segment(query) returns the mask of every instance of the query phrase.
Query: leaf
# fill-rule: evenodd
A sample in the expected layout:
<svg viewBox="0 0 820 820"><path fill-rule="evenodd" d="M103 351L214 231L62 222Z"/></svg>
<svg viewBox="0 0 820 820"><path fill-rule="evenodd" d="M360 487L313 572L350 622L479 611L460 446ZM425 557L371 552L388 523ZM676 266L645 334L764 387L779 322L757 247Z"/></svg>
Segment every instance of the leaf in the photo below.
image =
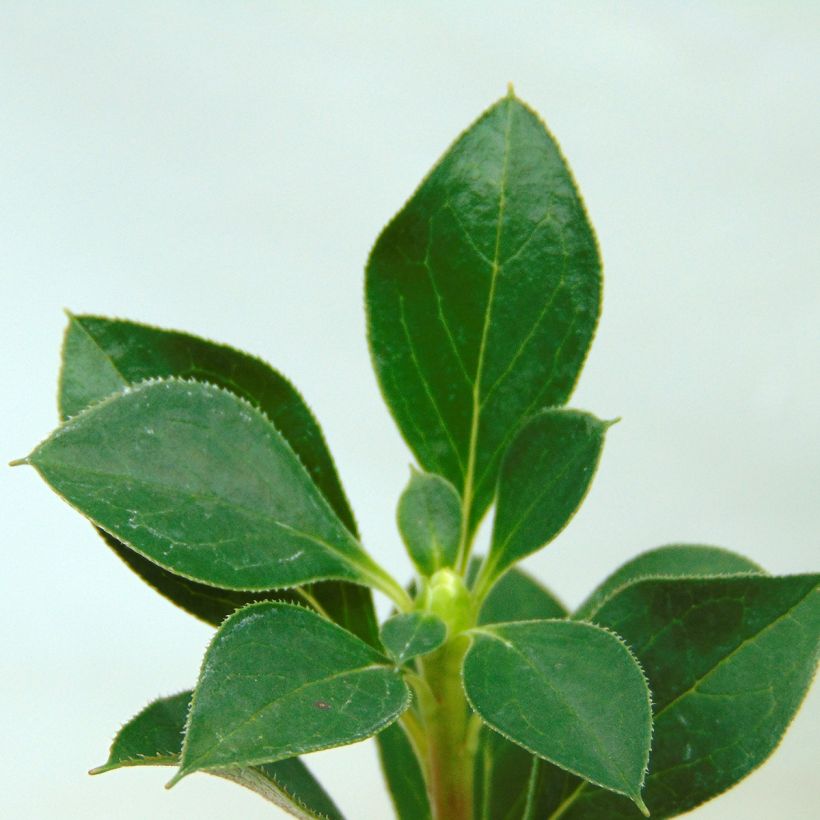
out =
<svg viewBox="0 0 820 820"><path fill-rule="evenodd" d="M381 765L395 809L398 820L431 820L432 816L425 783L420 764L415 752L404 730L399 722L395 722L379 733L376 737Z"/></svg>
<svg viewBox="0 0 820 820"><path fill-rule="evenodd" d="M126 767L155 765L166 766L178 766L182 743L184 727L192 692L187 690L177 695L156 700L146 707L119 731L112 744L107 762L90 773L98 774ZM209 773L237 782L257 792L285 811L299 818L326 818L330 820L343 820L343 816L319 783L298 758L291 758L275 763L256 767L216 770Z"/></svg>
<svg viewBox="0 0 820 820"><path fill-rule="evenodd" d="M322 432L300 394L283 375L253 356L194 336L126 321L70 315L63 346L59 396L62 421L112 394L144 380L169 377L194 378L221 386L253 404L266 414L303 463L315 483L353 536L357 534L355 522ZM217 625L231 612L261 595L243 596L233 591L193 583L159 567L105 534L106 543L145 581L172 602L209 623ZM370 591L366 587L335 580L305 590L339 623L373 645L378 645L378 629ZM281 600L284 594L279 590L273 597Z"/></svg>
<svg viewBox="0 0 820 820"><path fill-rule="evenodd" d="M457 140L377 240L367 265L366 288L369 338L376 371L387 402L405 438L426 470L445 476L462 494L469 531L474 530L494 495L499 461L520 424L539 409L565 403L573 389L595 330L600 306L601 275L598 248L574 181L556 143L536 114L511 94L492 106Z"/></svg>
<svg viewBox="0 0 820 820"><path fill-rule="evenodd" d="M529 574L517 567L507 571L493 586L484 600L479 613L478 620L479 625L528 620L560 619L568 615L566 608L554 595ZM475 558L471 563L471 572L476 574L481 561Z"/></svg>
<svg viewBox="0 0 820 820"><path fill-rule="evenodd" d="M479 734L476 756L475 781L475 817L484 820L520 820L527 798L534 758L532 754L485 726ZM493 586L483 603L478 618L479 625L519 621L564 618L568 613L563 604L536 580L517 566L506 572ZM573 782L573 778L560 769L542 762L538 769L537 798L533 808L533 817L547 816L541 810L542 803L548 800L553 792L559 793L560 783L564 781ZM481 563L481 558L473 557L467 579L472 583Z"/></svg>
<svg viewBox="0 0 820 820"><path fill-rule="evenodd" d="M726 549L708 546L680 544L660 547L643 553L624 564L604 581L579 608L574 617L583 621L594 611L615 591L637 580L648 577L689 577L747 573L765 574L764 570L758 565L741 555Z"/></svg>
<svg viewBox="0 0 820 820"><path fill-rule="evenodd" d="M399 664L433 651L445 642L447 635L447 628L444 622L434 615L419 611L394 615L382 625L380 634L381 642L395 661Z"/></svg>
<svg viewBox="0 0 820 820"><path fill-rule="evenodd" d="M549 811L563 799L576 785L578 780L563 770L533 755L525 749L511 742L485 725L480 732L476 760L474 791L474 817L481 820L522 820L526 816L539 819L549 817ZM528 807L530 814L525 815Z"/></svg>
<svg viewBox="0 0 820 820"><path fill-rule="evenodd" d="M369 645L313 612L287 604L264 602L249 606L229 617L218 631L206 653L190 709L180 769L172 783L196 770L270 763L299 754L347 744L369 737L396 720L409 704L410 694L398 670Z"/></svg>
<svg viewBox="0 0 820 820"><path fill-rule="evenodd" d="M537 550L554 538L569 522L588 491L601 454L605 433L611 423L600 421L590 414L573 410L549 409L536 415L521 429L505 455L499 476L497 505L490 551L476 582L476 594L480 600L493 581L515 562Z"/></svg>
<svg viewBox="0 0 820 820"><path fill-rule="evenodd" d="M819 574L778 577L752 576L639 581L619 591L590 617L620 633L629 642L651 681L654 695L654 741L644 795L654 818L673 817L688 811L733 786L760 765L773 752L806 695L815 672L820 631ZM639 816L627 802L580 783L569 807L559 815L565 820L597 820L601 818L631 818Z"/></svg>
<svg viewBox="0 0 820 820"><path fill-rule="evenodd" d="M397 512L398 525L409 555L421 575L430 577L439 569L454 566L457 559L461 522L461 501L457 492L450 482L440 476L413 470L410 480L400 499Z"/></svg>
<svg viewBox="0 0 820 820"><path fill-rule="evenodd" d="M554 620L523 622L480 627L473 631L473 643L464 659L463 678L468 700L485 723L522 747L570 772L628 797L642 806L640 794L650 746L651 716L649 693L643 674L626 646L614 634L588 624Z"/></svg>
<svg viewBox="0 0 820 820"><path fill-rule="evenodd" d="M378 569L331 510L296 457L266 417L235 396L209 384L169 380L142 385L98 403L66 423L34 450L28 460L54 489L83 514L124 543L169 570L194 580L230 589L265 590L329 578L378 583Z"/></svg>
<svg viewBox="0 0 820 820"><path fill-rule="evenodd" d="M61 418L72 417L113 393L147 380L174 377L207 382L221 387L248 401L267 416L300 459L313 480L347 528L355 535L356 525L322 432L301 395L283 375L258 358L195 336L127 321L82 315L70 315L63 347L63 364L60 376L59 399Z"/></svg>

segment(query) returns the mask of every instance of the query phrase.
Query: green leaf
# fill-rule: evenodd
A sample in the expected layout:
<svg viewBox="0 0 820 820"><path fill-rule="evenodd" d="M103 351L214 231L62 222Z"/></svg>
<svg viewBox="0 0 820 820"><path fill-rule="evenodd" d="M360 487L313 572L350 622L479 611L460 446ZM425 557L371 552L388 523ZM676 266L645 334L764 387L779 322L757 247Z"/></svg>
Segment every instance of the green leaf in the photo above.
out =
<svg viewBox="0 0 820 820"><path fill-rule="evenodd" d="M347 744L369 737L396 720L409 704L410 694L398 670L369 645L311 611L287 604L263 602L249 606L229 617L218 631L206 653L190 709L180 769L173 782L196 770L270 763L299 754Z"/></svg>
<svg viewBox="0 0 820 820"><path fill-rule="evenodd" d="M290 445L345 526L356 536L356 525L322 432L300 394L284 376L257 358L198 337L121 320L70 315L63 346L59 398L62 421L118 391L147 379L175 377L198 379L221 386L262 410ZM209 623L218 625L229 613L261 595L243 596L231 590L197 584L166 571L107 535L106 543L145 581L172 602ZM378 629L369 588L336 580L314 586L305 591L336 621L374 646L378 645ZM283 594L280 590L271 597L282 600Z"/></svg>
<svg viewBox="0 0 820 820"><path fill-rule="evenodd" d="M548 818L550 810L560 803L577 784L577 778L533 755L525 749L511 742L485 725L480 732L476 760L474 788L474 817L478 820L516 820Z"/></svg>
<svg viewBox="0 0 820 820"><path fill-rule="evenodd" d="M375 366L385 398L403 434L424 468L446 477L462 494L469 531L474 530L493 497L500 458L520 424L539 409L566 403L579 374L599 315L601 280L598 248L574 181L556 143L536 114L511 94L490 108L456 141L377 240L367 265L366 288L369 336Z"/></svg>
<svg viewBox="0 0 820 820"><path fill-rule="evenodd" d="M432 614L419 611L394 615L382 625L380 634L381 642L398 664L402 664L409 660L433 651L445 642L447 635L447 628L444 622Z"/></svg>
<svg viewBox="0 0 820 820"><path fill-rule="evenodd" d="M473 630L473 642L465 658L463 672L465 690L472 707L489 726L536 755L601 786L627 796L641 806L640 794L651 740L651 715L649 693L642 671L624 643L614 635L593 625L558 620L524 622L481 627Z"/></svg>
<svg viewBox="0 0 820 820"><path fill-rule="evenodd" d="M457 559L461 522L461 500L455 488L445 478L429 473L423 473L413 470L410 480L400 499L397 512L398 525L409 555L421 575L430 577L439 569L454 566Z"/></svg>
<svg viewBox="0 0 820 820"><path fill-rule="evenodd" d="M65 423L27 459L56 491L92 521L135 550L169 570L194 580L230 589L263 590L330 578L379 583L379 572L353 536L344 528L287 444L265 416L234 395L208 384L170 380L143 384L97 404Z"/></svg>
<svg viewBox="0 0 820 820"><path fill-rule="evenodd" d="M520 820L527 798L530 776L535 758L526 750L508 740L486 726L479 735L476 757L475 784L475 817L484 820ZM550 592L531 576L516 566L501 577L484 600L478 619L480 625L517 621L565 618L568 613L563 604ZM537 799L533 807L533 818L547 817L540 806L554 793L560 793L560 783L575 781L562 770L541 762L538 767ZM471 560L469 577L474 578L480 564L479 557Z"/></svg>
<svg viewBox="0 0 820 820"><path fill-rule="evenodd" d="M759 766L774 751L808 691L815 672L820 634L820 575L773 577L748 575L722 578L643 580L627 586L604 603L591 617L624 636L641 662L652 685L654 697L654 740L644 795L654 819L679 816L731 787ZM594 820L638 817L628 802L580 783L567 808L559 815L565 820Z"/></svg>
<svg viewBox="0 0 820 820"><path fill-rule="evenodd" d="M573 410L549 409L536 415L520 430L505 455L499 476L497 505L490 551L476 582L476 594L480 600L493 581L515 562L537 550L554 538L569 522L588 491L601 454L605 433L611 423L600 421L590 414Z"/></svg>
<svg viewBox="0 0 820 820"><path fill-rule="evenodd" d="M426 786L418 758L404 730L399 722L395 722L379 733L376 737L382 768L394 806L398 820L431 820L432 816Z"/></svg>
<svg viewBox="0 0 820 820"><path fill-rule="evenodd" d="M113 393L147 380L175 377L207 382L222 387L254 405L268 417L302 462L313 480L347 528L355 535L356 525L321 429L298 391L283 375L256 357L195 336L136 323L93 316L70 316L63 347L63 363L60 376L59 399L61 418L74 416Z"/></svg>
<svg viewBox="0 0 820 820"><path fill-rule="evenodd" d="M126 767L157 765L162 766L177 766L180 758L184 727L192 692L186 691L174 696L158 699L150 704L131 720L119 731L112 744L107 762L90 773L98 774ZM330 820L343 820L343 816L319 783L301 761L296 757L255 767L215 770L210 773L239 783L257 792L284 810L299 818L326 818Z"/></svg>
<svg viewBox="0 0 820 820"><path fill-rule="evenodd" d="M528 620L560 619L568 615L566 607L548 590L529 574L516 567L507 571L493 586L484 600L479 613L478 621L479 625ZM472 561L470 567L478 568L479 561Z"/></svg>
<svg viewBox="0 0 820 820"><path fill-rule="evenodd" d="M729 550L712 546L680 544L660 547L643 553L624 564L604 581L579 608L574 617L580 620L586 619L596 609L615 591L639 579L650 577L694 577L745 573L766 574L761 567L745 557Z"/></svg>

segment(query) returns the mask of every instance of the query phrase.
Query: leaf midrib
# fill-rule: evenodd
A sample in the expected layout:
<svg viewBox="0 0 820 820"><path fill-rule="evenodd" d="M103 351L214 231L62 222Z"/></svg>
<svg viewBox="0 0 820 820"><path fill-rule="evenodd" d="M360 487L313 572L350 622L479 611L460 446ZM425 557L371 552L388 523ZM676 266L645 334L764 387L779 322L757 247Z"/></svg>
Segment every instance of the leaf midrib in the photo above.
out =
<svg viewBox="0 0 820 820"><path fill-rule="evenodd" d="M261 510L245 506L239 503L228 501L215 494L203 493L198 494L193 492L176 489L172 486L159 481L152 481L105 471L88 468L57 461L48 461L46 465L91 475L123 479L135 484L141 485L175 494L189 501L205 500L220 503L222 506L239 510L249 518L272 524L296 536L310 541L322 547L344 559L346 563L352 564L360 568L352 556L338 548L318 537L301 531L277 519L264 515ZM351 545L360 550L361 545L350 535ZM33 460L34 465L38 470L42 469L41 464ZM95 521L103 529L107 529L100 523ZM344 532L344 527L340 524Z"/></svg>
<svg viewBox="0 0 820 820"><path fill-rule="evenodd" d="M574 707L559 690L555 688L541 669L534 664L530 658L513 643L506 640L489 628L482 628L474 630L498 641L521 657L524 661L546 685L566 706L586 735L592 739L599 759L603 761L609 759L625 786L625 794L630 795L629 781L620 766L618 761L608 753L602 755L600 751L604 748L602 739L593 731L587 725L581 718Z"/></svg>
<svg viewBox="0 0 820 820"><path fill-rule="evenodd" d="M324 684L353 675L360 674L373 670L393 671L392 667L381 664L372 663L365 666L346 669L324 678L308 681L266 703L237 724L230 730L197 756L196 761L206 758L210 753L227 739L238 732L249 723L257 719L263 712L274 707L283 701L296 695L313 686ZM184 765L183 769L188 771L192 770L189 761ZM237 765L262 765L249 763ZM185 749L182 753L183 761L185 756Z"/></svg>

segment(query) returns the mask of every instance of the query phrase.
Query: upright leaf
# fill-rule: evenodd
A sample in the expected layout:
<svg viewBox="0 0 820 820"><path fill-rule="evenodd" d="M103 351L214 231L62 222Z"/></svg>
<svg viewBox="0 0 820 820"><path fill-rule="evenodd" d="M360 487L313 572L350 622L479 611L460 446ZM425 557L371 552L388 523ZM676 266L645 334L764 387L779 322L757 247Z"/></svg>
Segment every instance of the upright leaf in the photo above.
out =
<svg viewBox="0 0 820 820"><path fill-rule="evenodd" d="M511 94L490 108L456 141L377 240L367 265L366 290L369 336L375 366L386 400L405 438L426 470L445 476L462 494L470 531L474 529L493 497L500 458L521 423L541 408L565 403L580 371L597 322L601 289L600 262L595 239L574 181L556 143L536 115Z"/></svg>
<svg viewBox="0 0 820 820"><path fill-rule="evenodd" d="M263 415L232 394L207 384L169 380L142 385L98 403L63 425L27 459L59 494L96 524L163 567L191 579L232 589L265 590L329 578L378 582L378 570L330 508L289 446Z"/></svg>
<svg viewBox="0 0 820 820"><path fill-rule="evenodd" d="M179 764L185 723L192 692L186 691L174 696L158 699L147 706L118 732L111 746L107 762L90 773L98 774L121 768L140 766L175 766ZM293 816L307 820L343 820L343 816L322 787L299 758L294 757L275 763L253 767L216 770L209 773L234 781L253 790Z"/></svg>
<svg viewBox="0 0 820 820"><path fill-rule="evenodd" d="M398 670L374 649L351 634L310 611L287 604L264 602L247 607L231 616L219 630L206 653L190 710L179 773L173 781L196 770L270 763L307 752L348 744L371 736L394 721L409 705L410 694Z"/></svg>
<svg viewBox="0 0 820 820"><path fill-rule="evenodd" d="M398 820L431 820L432 816L426 786L418 758L404 730L399 722L395 722L379 733L376 737L381 765L390 793Z"/></svg>
<svg viewBox="0 0 820 820"><path fill-rule="evenodd" d="M744 573L765 574L761 567L745 557L729 550L710 546L681 544L660 547L643 553L624 564L604 581L577 610L575 617L580 620L586 619L590 613L596 611L605 600L618 589L642 578L663 576L680 578Z"/></svg>
<svg viewBox="0 0 820 820"><path fill-rule="evenodd" d="M499 476L497 505L490 551L476 581L477 596L482 597L494 580L516 561L534 552L554 538L569 522L589 489L602 450L605 432L611 423L600 421L590 414L572 410L550 409L537 414L520 430L505 455Z"/></svg>
<svg viewBox="0 0 820 820"><path fill-rule="evenodd" d="M450 482L440 476L428 473L421 473L414 470L410 480L400 499L397 512L398 525L408 553L420 574L429 577L442 568L451 567L456 564L461 526L461 502L457 492Z"/></svg>
<svg viewBox="0 0 820 820"><path fill-rule="evenodd" d="M296 453L318 487L350 532L356 536L356 525L321 430L300 394L284 376L257 358L195 336L121 320L70 315L63 346L59 398L62 421L114 393L145 380L170 377L193 378L221 386L262 410ZM234 592L216 587L196 585L162 569L108 536L105 541L139 576L176 605L215 625L247 601ZM330 616L374 646L378 644L378 630L369 589L339 580L306 590ZM274 597L281 600L281 590Z"/></svg>
<svg viewBox="0 0 820 820"><path fill-rule="evenodd" d="M443 644L447 636L447 628L444 622L431 613L417 611L394 615L382 625L380 635L382 643L396 662L400 664L419 656L433 651Z"/></svg>
<svg viewBox="0 0 820 820"><path fill-rule="evenodd" d="M820 575L775 577L751 576L636 581L611 597L591 616L597 622L620 632L633 648L652 684L654 699L654 738L644 796L653 818L667 818L682 814L730 788L760 765L774 751L805 696L815 672L820 634ZM562 820L626 819L639 817L629 802L579 782L565 805L559 807Z"/></svg>
<svg viewBox="0 0 820 820"><path fill-rule="evenodd" d="M627 647L615 635L595 626L563 620L522 622L481 627L474 630L474 641L464 660L463 676L466 693L473 708L489 726L536 755L605 788L623 794L642 807L641 792L651 739L651 715L649 693L643 674Z"/></svg>

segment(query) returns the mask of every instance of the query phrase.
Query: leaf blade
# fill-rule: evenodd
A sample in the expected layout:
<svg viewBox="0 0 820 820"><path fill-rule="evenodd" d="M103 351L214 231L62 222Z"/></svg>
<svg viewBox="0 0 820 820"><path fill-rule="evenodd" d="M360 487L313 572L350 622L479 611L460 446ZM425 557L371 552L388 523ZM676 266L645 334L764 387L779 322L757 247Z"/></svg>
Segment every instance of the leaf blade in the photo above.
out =
<svg viewBox="0 0 820 820"><path fill-rule="evenodd" d="M250 402L268 416L308 470L314 482L353 535L357 534L356 524L323 433L302 396L285 376L254 356L193 335L124 320L70 314L64 337L58 395L62 422L111 394L145 380L170 377L193 378L215 384ZM235 591L195 584L159 567L105 533L106 544L139 576L168 600L211 625L218 625L229 613L251 601ZM377 647L378 629L369 588L340 581L324 583L307 591L335 621ZM280 591L271 597L281 600L284 594Z"/></svg>
<svg viewBox="0 0 820 820"><path fill-rule="evenodd" d="M485 723L519 745L570 772L626 796L640 805L640 793L649 752L651 719L648 689L642 671L624 644L611 633L594 626L568 621L534 621L484 627L474 630L474 640L464 660L463 678L468 700ZM602 704L602 691L606 691L606 702Z"/></svg>
<svg viewBox="0 0 820 820"><path fill-rule="evenodd" d="M600 306L600 263L595 239L573 180L555 142L537 116L511 94L490 108L457 140L377 240L367 265L368 331L374 363L386 400L404 436L425 468L445 476L464 495L468 529L472 532L492 499L499 459L515 429L535 410L567 401L593 336Z"/></svg>
<svg viewBox="0 0 820 820"><path fill-rule="evenodd" d="M150 765L169 766L178 765L187 713L192 694L190 690L172 696L158 699L147 706L120 729L112 743L107 762L90 773L99 774L121 768ZM311 819L343 820L343 816L320 784L298 758L289 758L278 763L260 766L252 769L214 770L211 774L236 781L260 794L281 808L297 817Z"/></svg>
<svg viewBox="0 0 820 820"><path fill-rule="evenodd" d="M461 525L461 501L453 485L442 477L431 473L423 473L413 470L410 480L400 498L397 510L397 521L407 552L420 574L429 577L441 569L454 566L457 558Z"/></svg>
<svg viewBox="0 0 820 820"><path fill-rule="evenodd" d="M575 410L549 409L534 416L519 431L505 455L499 476L497 505L490 550L476 582L476 594L481 598L496 579L515 562L536 551L555 537L569 523L589 489L600 458L606 431L611 424L599 420L590 414Z"/></svg>
<svg viewBox="0 0 820 820"><path fill-rule="evenodd" d="M725 791L757 768L774 750L810 687L815 670L820 627L820 606L817 575L775 577L752 575L669 580L645 579L625 587L606 602L596 616L603 624L619 627L633 646L657 692L653 749L646 781L645 798L654 818L673 817L686 812ZM627 802L586 786L562 816L570 820L592 820L599 817L634 818L638 816ZM689 659L686 664L674 664L675 655Z"/></svg>
<svg viewBox="0 0 820 820"><path fill-rule="evenodd" d="M381 765L398 820L432 820L432 814L420 762L401 724L397 721L379 733L376 737Z"/></svg>
<svg viewBox="0 0 820 820"><path fill-rule="evenodd" d="M626 562L599 585L575 612L574 617L582 620L591 616L611 594L630 583L642 578L663 576L684 578L689 577L746 573L766 574L761 567L744 556L723 548L690 544L673 544L647 551Z"/></svg>
<svg viewBox="0 0 820 820"><path fill-rule="evenodd" d="M58 493L100 527L163 567L190 579L230 589L265 590L332 578L368 583L371 561L329 507L290 448L265 417L232 394L202 383L167 380L147 383L99 403L68 422L34 450L28 460Z"/></svg>
<svg viewBox="0 0 820 820"><path fill-rule="evenodd" d="M399 672L369 645L310 611L287 604L262 601L233 614L218 631L206 653L189 714L180 769L172 783L193 771L230 766L269 763L307 752L348 744L366 738L394 722L409 705L410 694Z"/></svg>
<svg viewBox="0 0 820 820"><path fill-rule="evenodd" d="M389 618L381 627L380 636L382 642L392 658L399 664L433 651L443 644L447 636L447 628L444 622L434 615L424 612L416 611L407 613L400 613Z"/></svg>

